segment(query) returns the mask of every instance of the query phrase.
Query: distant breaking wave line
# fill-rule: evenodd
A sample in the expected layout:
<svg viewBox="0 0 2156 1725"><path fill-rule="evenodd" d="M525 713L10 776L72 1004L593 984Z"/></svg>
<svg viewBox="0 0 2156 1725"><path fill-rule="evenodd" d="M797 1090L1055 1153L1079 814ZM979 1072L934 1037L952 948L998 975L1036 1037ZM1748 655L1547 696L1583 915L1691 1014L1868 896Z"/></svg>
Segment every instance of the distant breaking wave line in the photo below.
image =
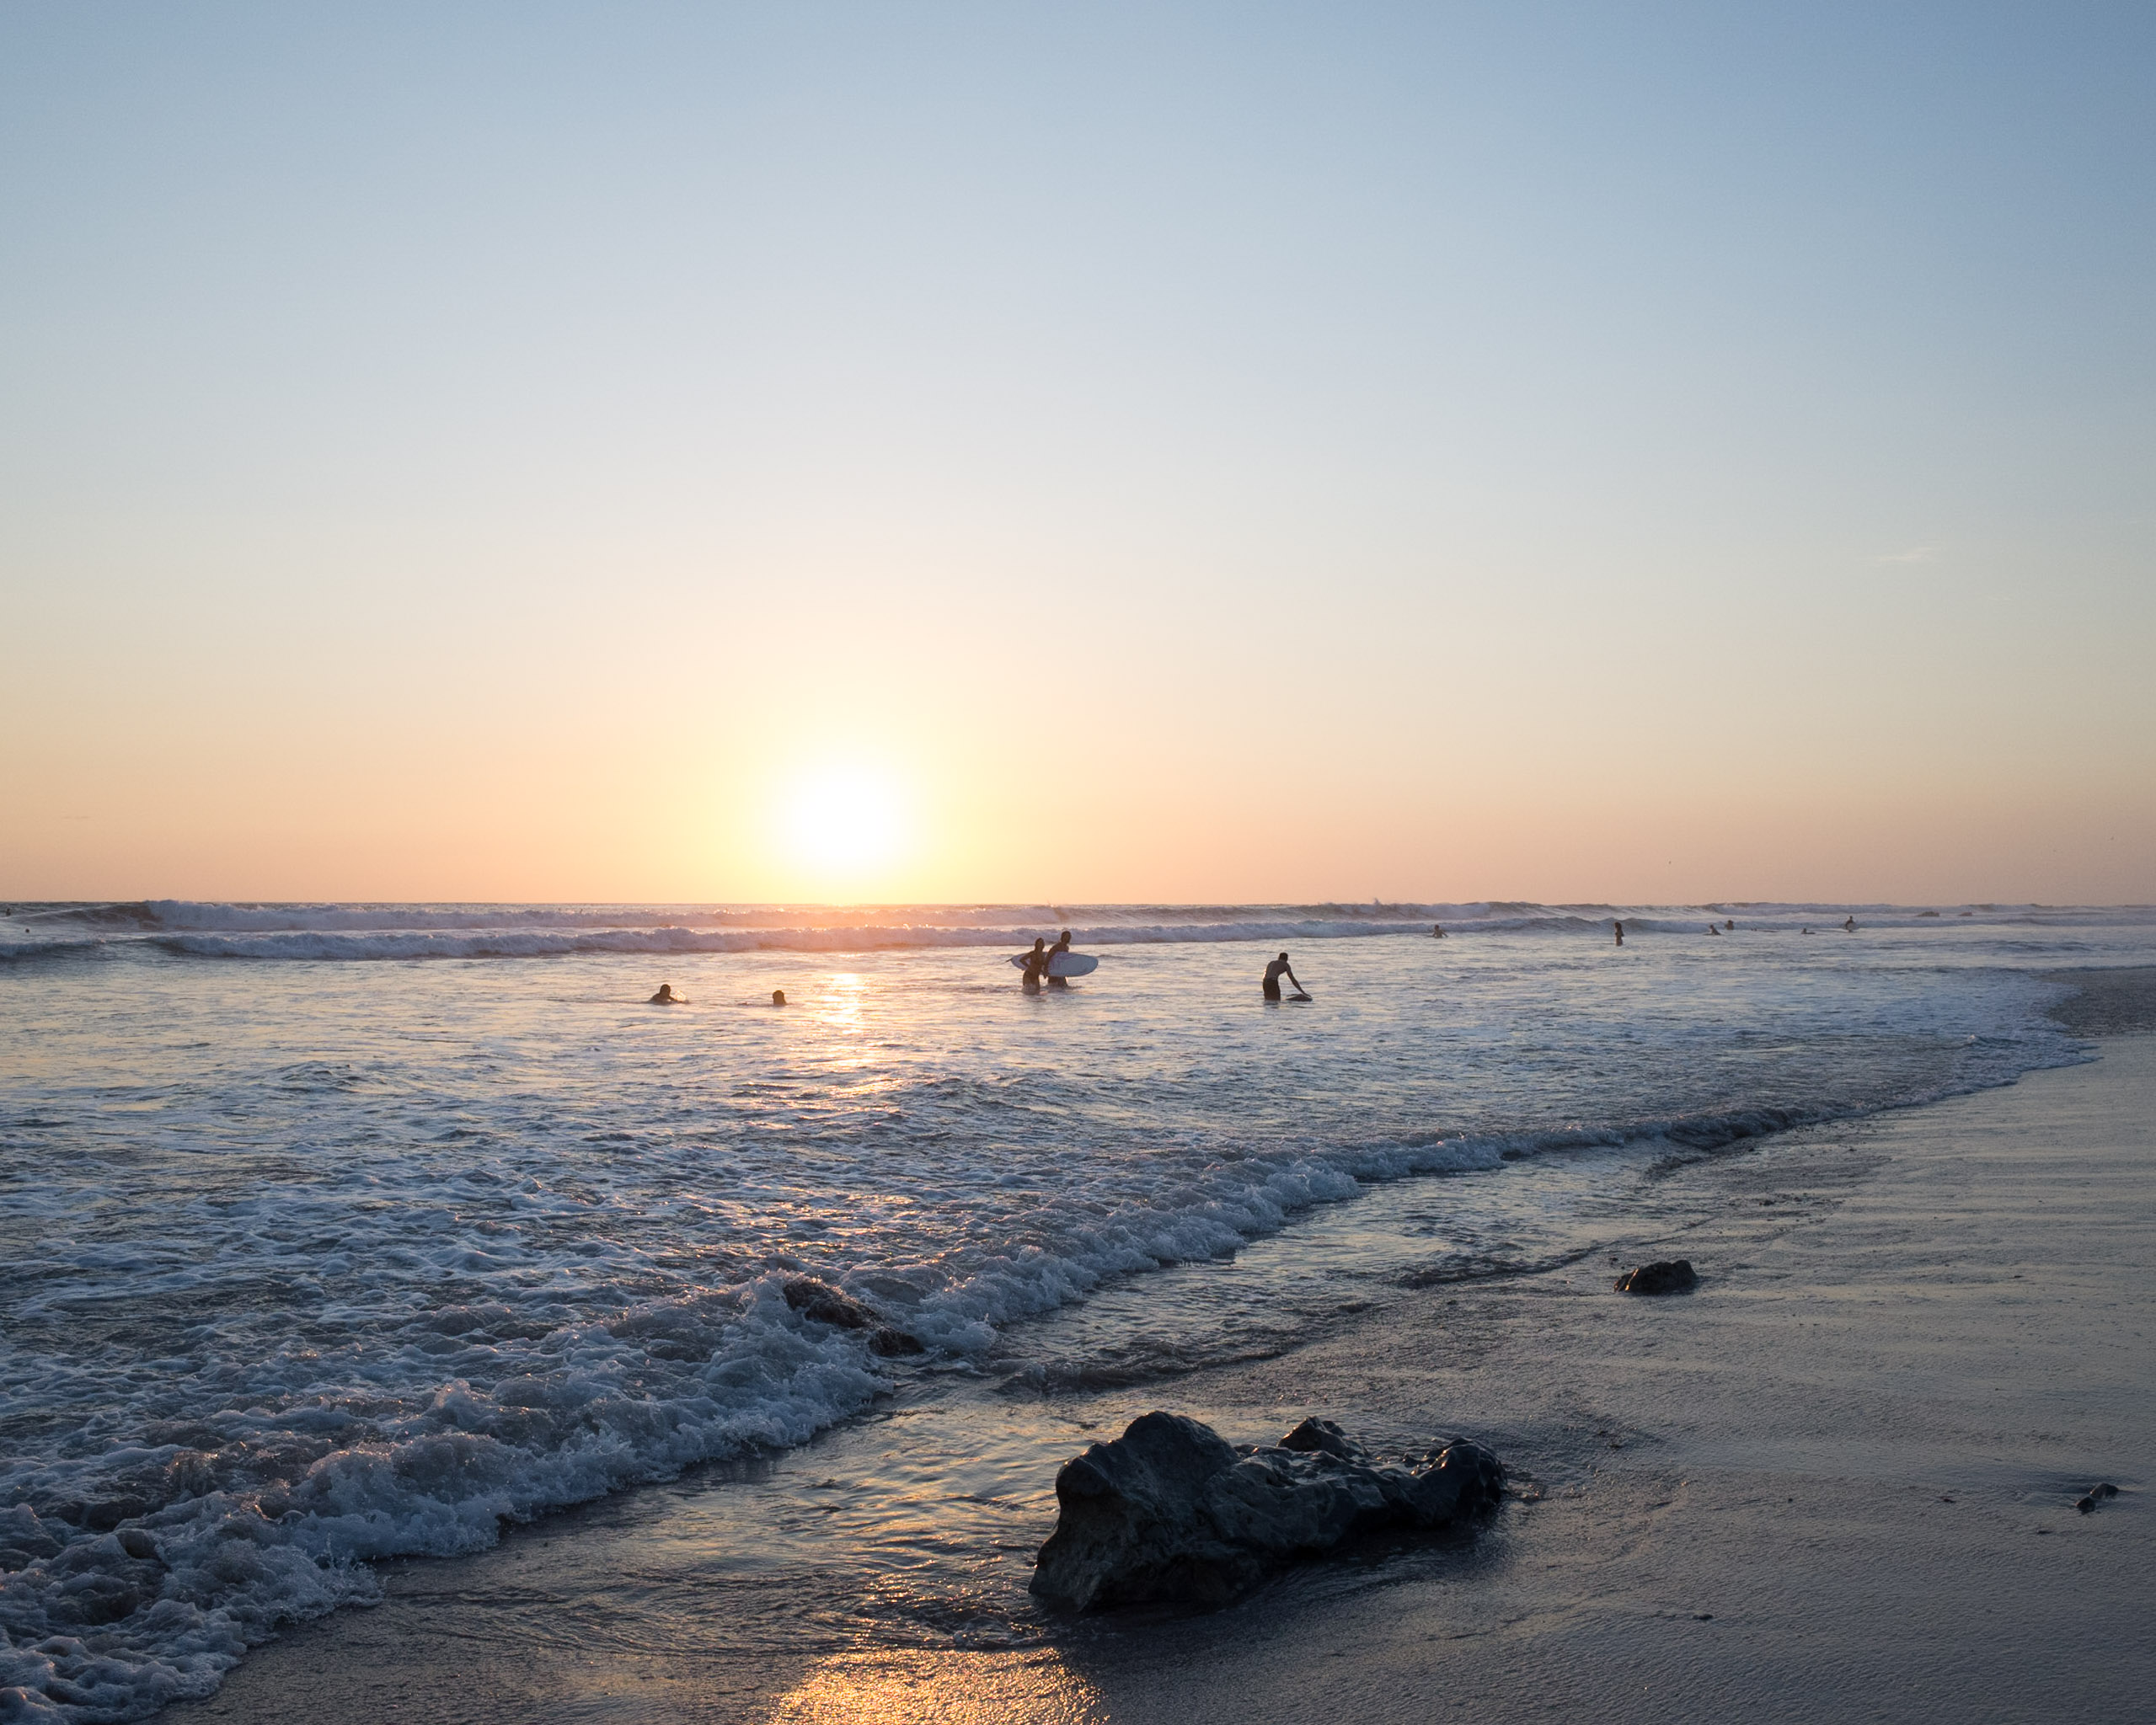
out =
<svg viewBox="0 0 2156 1725"><path fill-rule="evenodd" d="M1068 927L1080 947L1252 942L1290 943L1429 934L1436 923L1449 935L1533 934L1608 937L1620 920L1628 935L1696 936L1735 915L1746 932L1828 931L1851 912L1843 905L1719 905L1699 906L1544 905L1525 902L1217 905L566 905L230 903L171 900L18 905L0 931L0 965L100 958L139 950L179 959L348 962L785 952L841 953L1027 946L1036 936ZM1866 905L1853 910L1860 926L1875 931L1952 927L1945 916L2032 925L2149 920L2147 907L2079 908L1987 905L1950 911Z"/></svg>

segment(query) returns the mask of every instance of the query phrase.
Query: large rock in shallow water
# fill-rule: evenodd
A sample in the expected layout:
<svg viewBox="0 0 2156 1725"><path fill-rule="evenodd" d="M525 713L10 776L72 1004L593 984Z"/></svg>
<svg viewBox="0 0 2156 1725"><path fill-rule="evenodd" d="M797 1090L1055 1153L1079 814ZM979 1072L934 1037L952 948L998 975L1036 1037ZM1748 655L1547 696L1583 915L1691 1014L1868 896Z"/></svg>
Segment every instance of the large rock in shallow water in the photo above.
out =
<svg viewBox="0 0 2156 1725"><path fill-rule="evenodd" d="M1056 1484L1060 1511L1057 1527L1039 1553L1030 1591L1046 1604L1080 1610L1153 1600L1222 1605L1290 1561L1332 1550L1350 1539L1378 1531L1439 1528L1495 1503L1504 1479L1501 1463L1481 1445L1459 1439L1415 1467L1378 1463L1330 1421L1306 1420L1277 1445L1238 1451L1210 1429L1186 1418L1156 1412L1134 1420L1118 1440L1093 1445L1060 1470Z"/></svg>

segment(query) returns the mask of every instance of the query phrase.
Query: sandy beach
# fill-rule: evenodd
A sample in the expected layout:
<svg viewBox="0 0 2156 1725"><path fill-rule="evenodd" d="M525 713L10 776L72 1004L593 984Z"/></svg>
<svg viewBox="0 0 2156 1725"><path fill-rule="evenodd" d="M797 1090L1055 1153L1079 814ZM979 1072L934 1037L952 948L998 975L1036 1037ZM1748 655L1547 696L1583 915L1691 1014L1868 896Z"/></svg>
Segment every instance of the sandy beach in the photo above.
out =
<svg viewBox="0 0 2156 1725"><path fill-rule="evenodd" d="M2144 1507L2156 1414L2148 1263L2156 1051L2147 1028L2145 974L2083 1001L2078 1029L2104 1036L2097 1062L1846 1128L1811 1130L1666 1170L1673 1224L1549 1273L1388 1290L1303 1346L1164 1381L1030 1401L937 1382L768 1466L709 1471L514 1530L494 1552L387 1570L384 1603L292 1630L252 1656L209 1702L169 1710L169 1721L739 1721L1428 1718L2014 1719L2130 1717L2155 1685L2156 1546ZM1386 1439L1469 1434L1495 1447L1515 1476L1511 1499L1471 1545L1385 1551L1303 1568L1218 1615L1096 1618L1033 1644L904 1646L849 1628L848 1605L741 1567L741 1544L848 1514L918 1516L924 1541L974 1541L1007 1589L1051 1521L1054 1462L1154 1405L1197 1415L1240 1442L1267 1439L1310 1412ZM1682 1253L1702 1272L1698 1294L1651 1300L1613 1295L1611 1263ZM2086 1515L2073 1503L2100 1480L2121 1493ZM1245 1255L1299 1249L1292 1232Z"/></svg>

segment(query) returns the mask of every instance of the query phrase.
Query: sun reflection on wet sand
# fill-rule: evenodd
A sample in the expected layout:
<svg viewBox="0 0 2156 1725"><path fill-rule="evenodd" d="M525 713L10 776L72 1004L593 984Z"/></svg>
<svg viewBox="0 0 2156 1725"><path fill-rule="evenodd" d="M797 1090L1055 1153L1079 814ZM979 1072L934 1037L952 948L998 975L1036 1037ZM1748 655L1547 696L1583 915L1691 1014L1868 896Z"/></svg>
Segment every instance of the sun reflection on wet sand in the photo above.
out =
<svg viewBox="0 0 2156 1725"><path fill-rule="evenodd" d="M1089 1725L1108 1719L1107 1710L1094 1686L1067 1668L1060 1654L1051 1649L1015 1653L915 1650L842 1654L824 1662L779 1701L768 1717L769 1725L885 1725L885 1722L923 1722L924 1725L989 1725L989 1722L1018 1722L1018 1725Z"/></svg>

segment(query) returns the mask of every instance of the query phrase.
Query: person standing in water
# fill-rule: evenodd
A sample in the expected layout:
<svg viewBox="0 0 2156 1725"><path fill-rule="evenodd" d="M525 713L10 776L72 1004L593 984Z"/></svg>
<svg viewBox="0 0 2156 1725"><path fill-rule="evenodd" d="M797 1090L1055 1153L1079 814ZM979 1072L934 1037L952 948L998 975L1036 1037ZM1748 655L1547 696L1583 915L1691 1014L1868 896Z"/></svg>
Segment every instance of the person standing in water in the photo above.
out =
<svg viewBox="0 0 2156 1725"><path fill-rule="evenodd" d="M1857 924L1852 913L1845 921L1843 926L1845 931L1852 932L1856 931Z"/></svg>
<svg viewBox="0 0 2156 1725"><path fill-rule="evenodd" d="M1621 920L1613 921L1613 926L1615 938L1615 945L1619 948L1623 947L1624 937Z"/></svg>
<svg viewBox="0 0 2156 1725"><path fill-rule="evenodd" d="M670 983L662 982L658 990L647 1003L663 1005L687 1004L685 998L676 995L672 991Z"/></svg>
<svg viewBox="0 0 2156 1725"><path fill-rule="evenodd" d="M1439 939L1446 937L1441 924L1433 924L1433 937Z"/></svg>
<svg viewBox="0 0 2156 1725"><path fill-rule="evenodd" d="M1048 958L1044 937L1036 937L1032 950L1025 955L1022 970L1022 989L1027 994L1038 994L1041 991L1041 980L1046 971Z"/></svg>
<svg viewBox="0 0 2156 1725"><path fill-rule="evenodd" d="M1072 933L1068 929L1063 929L1054 946L1048 950L1047 963L1050 967L1057 955L1068 953L1071 948ZM1046 970L1046 985L1052 989L1067 989L1067 980L1053 974L1051 967Z"/></svg>
<svg viewBox="0 0 2156 1725"><path fill-rule="evenodd" d="M1307 998L1307 992L1294 975L1289 964L1288 953L1283 951L1266 966L1262 984L1263 997L1269 1001L1278 1002L1283 998L1280 980L1283 975L1294 988L1299 997Z"/></svg>

